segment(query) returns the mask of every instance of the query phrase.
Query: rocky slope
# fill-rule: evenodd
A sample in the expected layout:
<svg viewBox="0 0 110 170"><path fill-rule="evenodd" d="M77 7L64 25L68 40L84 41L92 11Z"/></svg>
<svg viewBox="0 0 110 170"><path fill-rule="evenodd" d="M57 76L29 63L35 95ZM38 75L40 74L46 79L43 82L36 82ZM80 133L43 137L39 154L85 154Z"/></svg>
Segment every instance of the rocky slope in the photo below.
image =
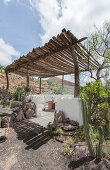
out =
<svg viewBox="0 0 110 170"><path fill-rule="evenodd" d="M9 89L13 91L15 91L18 86L20 86L25 87L26 85L26 78L18 75L13 74L9 74L9 78L10 88ZM32 81L30 81L30 86L32 94L38 94L39 92L39 84ZM0 88L6 88L6 78L5 74L1 73L0 74ZM44 87L42 87L42 92L44 92Z"/></svg>

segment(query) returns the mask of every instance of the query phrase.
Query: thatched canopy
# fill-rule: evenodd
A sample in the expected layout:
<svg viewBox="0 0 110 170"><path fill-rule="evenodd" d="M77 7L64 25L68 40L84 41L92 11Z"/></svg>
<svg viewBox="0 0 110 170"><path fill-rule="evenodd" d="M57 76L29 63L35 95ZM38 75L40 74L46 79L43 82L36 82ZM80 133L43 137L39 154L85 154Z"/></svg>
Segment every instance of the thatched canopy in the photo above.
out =
<svg viewBox="0 0 110 170"><path fill-rule="evenodd" d="M89 52L81 43L81 41L85 40L85 37L79 40L69 31L65 31L67 30L63 29L61 34L57 35L57 37L53 37L44 46L35 48L25 56L20 57L18 60L16 60L11 64L6 67L5 70L7 73L12 72L10 73L15 73L24 76L28 75L27 74L27 70L29 76L37 76L41 78L51 77L54 76L72 74L75 72L73 59L72 48L70 47L74 46L74 53L77 57L78 59L79 69L81 72L90 70L94 70L98 68L99 64Z"/></svg>

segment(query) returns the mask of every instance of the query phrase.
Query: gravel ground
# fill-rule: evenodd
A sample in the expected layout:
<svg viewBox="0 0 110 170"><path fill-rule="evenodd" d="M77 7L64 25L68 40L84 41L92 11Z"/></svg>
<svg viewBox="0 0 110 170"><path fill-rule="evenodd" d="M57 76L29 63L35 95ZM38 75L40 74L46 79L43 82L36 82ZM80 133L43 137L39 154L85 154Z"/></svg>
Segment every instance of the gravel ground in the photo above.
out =
<svg viewBox="0 0 110 170"><path fill-rule="evenodd" d="M35 149L29 148L31 149L26 149L27 146L25 142L22 140L18 140L18 137L16 133L13 129L10 129L8 136L8 140L3 143L0 144L0 170L63 170L63 169L67 170L68 168L68 161L61 153L62 144L58 142L55 142L51 139L41 146L39 148ZM23 139L25 137L21 138ZM32 137L32 134L31 135Z"/></svg>
<svg viewBox="0 0 110 170"><path fill-rule="evenodd" d="M35 133L30 132L25 130L21 128L13 128L15 129L10 128L6 133L7 133L7 138L8 138L5 142L1 143L0 144L0 170L68 170L72 169L83 170L106 170L110 169L110 166L106 161L96 162L88 157L84 157L84 150L80 148L76 148L78 149L77 156L77 161L74 156L70 158L71 157L64 157L62 154L62 148L63 144L52 139L46 138L45 142L41 142L43 141L41 139L39 144L37 143L38 139Z"/></svg>

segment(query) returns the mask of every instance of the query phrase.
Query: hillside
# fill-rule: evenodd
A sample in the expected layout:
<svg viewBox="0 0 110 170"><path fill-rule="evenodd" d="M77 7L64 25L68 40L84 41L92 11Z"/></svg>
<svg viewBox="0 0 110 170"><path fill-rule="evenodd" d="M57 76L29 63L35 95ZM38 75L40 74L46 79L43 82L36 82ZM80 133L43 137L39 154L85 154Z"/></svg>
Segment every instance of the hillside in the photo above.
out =
<svg viewBox="0 0 110 170"><path fill-rule="evenodd" d="M53 77L49 78L49 80L50 81L56 84L62 85L62 79L57 77ZM74 85L75 84L71 82L66 80L63 80L64 84L65 85L72 86L73 88Z"/></svg>
<svg viewBox="0 0 110 170"><path fill-rule="evenodd" d="M9 74L9 85L10 83L9 88L10 90L15 91L18 86L20 86L25 87L26 85L26 78L18 75L13 74ZM38 94L39 92L39 83L37 83L35 82L30 80L30 86L32 95L33 94ZM0 73L0 88L6 88L6 77L4 73ZM44 92L44 87L42 87L42 92Z"/></svg>
<svg viewBox="0 0 110 170"><path fill-rule="evenodd" d="M62 79L57 77L52 77L48 79L48 85L49 83L52 87L53 85L53 90L59 93L62 93ZM64 85L64 94L74 94L74 83L71 82L66 80L63 80L63 85L64 83L63 87Z"/></svg>
<svg viewBox="0 0 110 170"><path fill-rule="evenodd" d="M47 80L42 80L42 93L46 92L51 93L49 92L56 94L61 94L62 92L62 81L61 79L56 77L52 77ZM14 74L10 73L9 76L9 89L13 91L15 91L19 85L20 86L25 87L26 85L26 78L19 75ZM39 89L39 79L38 79L31 77L30 78L30 84L31 94L39 94L40 90ZM64 94L73 94L74 92L74 83L64 80ZM5 70L0 70L0 88L6 88L6 77L4 71Z"/></svg>

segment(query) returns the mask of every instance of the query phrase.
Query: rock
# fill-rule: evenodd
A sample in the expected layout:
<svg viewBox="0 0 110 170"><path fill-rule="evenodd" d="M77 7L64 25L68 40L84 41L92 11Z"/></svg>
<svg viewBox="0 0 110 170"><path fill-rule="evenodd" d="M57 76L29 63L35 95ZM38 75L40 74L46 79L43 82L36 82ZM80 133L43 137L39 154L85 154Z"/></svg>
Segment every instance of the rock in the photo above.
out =
<svg viewBox="0 0 110 170"><path fill-rule="evenodd" d="M14 107L16 108L12 108L13 113L19 113L20 109L19 107Z"/></svg>
<svg viewBox="0 0 110 170"><path fill-rule="evenodd" d="M57 126L61 128L65 125L62 123L58 123L58 125Z"/></svg>
<svg viewBox="0 0 110 170"><path fill-rule="evenodd" d="M55 112L54 117L54 121L57 123L62 123L64 121L65 117L64 113L62 112L64 111L58 111L60 112Z"/></svg>
<svg viewBox="0 0 110 170"><path fill-rule="evenodd" d="M73 136L74 135L74 131L63 131L62 135L65 136Z"/></svg>
<svg viewBox="0 0 110 170"><path fill-rule="evenodd" d="M63 123L70 123L70 119L69 118L65 118L63 121Z"/></svg>
<svg viewBox="0 0 110 170"><path fill-rule="evenodd" d="M35 114L34 110L30 109L28 109L25 113L26 118L29 119L32 117L33 117L34 113Z"/></svg>
<svg viewBox="0 0 110 170"><path fill-rule="evenodd" d="M63 143L64 141L64 140L63 136L56 136L55 139L59 142Z"/></svg>
<svg viewBox="0 0 110 170"><path fill-rule="evenodd" d="M6 136L4 130L0 128L0 143L5 141L6 140Z"/></svg>
<svg viewBox="0 0 110 170"><path fill-rule="evenodd" d="M74 126L79 126L79 123L77 121L71 120L70 119L70 124Z"/></svg>
<svg viewBox="0 0 110 170"><path fill-rule="evenodd" d="M27 109L26 104L23 108L23 111L26 112L28 108Z"/></svg>
<svg viewBox="0 0 110 170"><path fill-rule="evenodd" d="M20 106L20 102L18 101L12 101L10 106L11 110L13 108L19 107Z"/></svg>
<svg viewBox="0 0 110 170"><path fill-rule="evenodd" d="M36 108L36 106L34 102L28 102L30 103L26 103L26 108L35 110Z"/></svg>
<svg viewBox="0 0 110 170"><path fill-rule="evenodd" d="M6 116L5 116L1 118L1 126L2 128L6 128L10 126L10 117Z"/></svg>
<svg viewBox="0 0 110 170"><path fill-rule="evenodd" d="M16 117L16 121L21 121L25 119L25 118L24 114L22 110L20 110Z"/></svg>
<svg viewBox="0 0 110 170"><path fill-rule="evenodd" d="M63 126L62 129L66 131L72 131L78 129L78 128L79 127L75 126L69 124L68 126Z"/></svg>
<svg viewBox="0 0 110 170"><path fill-rule="evenodd" d="M0 99L4 100L4 102L5 102L10 99L11 99L11 96L7 89L1 89L0 87Z"/></svg>

